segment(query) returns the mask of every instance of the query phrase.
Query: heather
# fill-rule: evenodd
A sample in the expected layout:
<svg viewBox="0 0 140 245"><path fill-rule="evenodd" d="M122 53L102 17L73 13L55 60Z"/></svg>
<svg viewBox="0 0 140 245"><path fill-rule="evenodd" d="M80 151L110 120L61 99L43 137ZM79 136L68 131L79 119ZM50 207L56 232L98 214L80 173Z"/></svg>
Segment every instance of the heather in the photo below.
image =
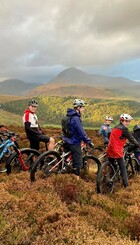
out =
<svg viewBox="0 0 140 245"><path fill-rule="evenodd" d="M38 179L36 182L30 183L29 172L19 172L21 173L8 175L0 173L0 245L55 245L59 244L82 245L113 245L129 245L140 244L140 176L135 176L129 180L129 184L128 188L124 189L120 187L114 194L107 195L96 194L96 183L89 180L83 176L78 182L73 175L64 174L54 175L44 179ZM27 147L28 143L22 128L11 128L12 130L20 133L20 138L19 145ZM87 131L96 145L102 144L101 138L97 138L97 131ZM60 130L56 129L45 129L50 134L56 137L60 134ZM45 149L41 148L42 152Z"/></svg>
<svg viewBox="0 0 140 245"><path fill-rule="evenodd" d="M139 188L140 182L140 178L136 177L131 180L129 186L126 190L120 189L115 193L108 196L101 195L96 193L95 183L87 182L83 179L77 181L73 175L65 175L52 176L47 179L40 179L33 183L30 182L28 172L22 172L19 174L12 174L8 177L1 173L0 192L0 208L1 212L0 217L0 244L54 244L136 244L140 244L139 240L140 238L140 207L139 203L140 193Z"/></svg>

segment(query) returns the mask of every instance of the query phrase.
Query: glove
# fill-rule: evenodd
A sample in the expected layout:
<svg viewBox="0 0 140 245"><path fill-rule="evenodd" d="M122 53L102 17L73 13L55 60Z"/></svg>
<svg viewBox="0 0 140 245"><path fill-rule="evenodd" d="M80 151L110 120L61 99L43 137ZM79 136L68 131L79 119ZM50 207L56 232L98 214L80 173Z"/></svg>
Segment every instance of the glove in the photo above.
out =
<svg viewBox="0 0 140 245"><path fill-rule="evenodd" d="M90 141L89 146L92 148L94 148L94 144L91 142Z"/></svg>

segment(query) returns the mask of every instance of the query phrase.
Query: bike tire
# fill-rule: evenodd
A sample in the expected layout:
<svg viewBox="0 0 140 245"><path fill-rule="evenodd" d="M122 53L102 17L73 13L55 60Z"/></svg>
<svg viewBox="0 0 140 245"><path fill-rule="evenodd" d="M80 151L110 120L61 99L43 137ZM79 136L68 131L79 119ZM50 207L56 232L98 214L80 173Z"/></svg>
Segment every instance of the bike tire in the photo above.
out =
<svg viewBox="0 0 140 245"><path fill-rule="evenodd" d="M101 163L98 158L97 158L93 156L87 156L83 157L83 167L81 171L81 178L82 176L85 180L89 181L93 181L97 186L97 175L101 166Z"/></svg>
<svg viewBox="0 0 140 245"><path fill-rule="evenodd" d="M138 162L136 158L135 157L131 157L133 158L130 158L128 162L126 162L126 166L128 178L130 178L137 174L138 174Z"/></svg>
<svg viewBox="0 0 140 245"><path fill-rule="evenodd" d="M11 173L18 173L22 170L24 170L19 157L19 153L20 152L16 151L14 153L10 155L10 156L7 160L6 167L8 176ZM23 163L24 167L25 165L26 170L28 170L32 167L31 166L35 160L35 159L39 157L40 154L39 151L33 149L27 148L22 148L24 149L20 149L22 159Z"/></svg>
<svg viewBox="0 0 140 245"><path fill-rule="evenodd" d="M30 178L31 182L32 182L40 178L44 178L47 177L52 174L57 174L61 168L61 159L60 154L55 151L48 151L43 153L42 153L36 161L35 161L30 170Z"/></svg>
<svg viewBox="0 0 140 245"><path fill-rule="evenodd" d="M113 192L114 186L114 180L113 176L115 175L115 170L113 166L111 165L109 161L107 161L103 163L100 168L97 175L97 193L105 194L109 194Z"/></svg>
<svg viewBox="0 0 140 245"><path fill-rule="evenodd" d="M96 157L102 162L105 160L106 154L105 149L104 149L101 147L95 147L93 150L93 155Z"/></svg>

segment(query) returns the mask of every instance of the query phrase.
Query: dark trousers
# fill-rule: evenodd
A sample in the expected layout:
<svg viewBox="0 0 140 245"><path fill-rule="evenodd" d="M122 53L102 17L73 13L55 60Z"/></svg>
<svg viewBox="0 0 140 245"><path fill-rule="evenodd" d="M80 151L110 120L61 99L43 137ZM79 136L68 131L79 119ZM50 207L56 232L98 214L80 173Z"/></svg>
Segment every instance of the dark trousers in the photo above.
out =
<svg viewBox="0 0 140 245"><path fill-rule="evenodd" d="M122 158L118 158L116 159L120 169L120 172L121 174L124 187L127 187L128 185L128 179L127 172L124 159ZM113 166L115 166L114 161L116 160L113 158L109 158L109 160Z"/></svg>
<svg viewBox="0 0 140 245"><path fill-rule="evenodd" d="M74 174L79 175L80 175L80 170L82 166L82 155L81 146L80 144L76 145L77 144L71 144L73 145L69 145L69 147L72 153L73 161Z"/></svg>

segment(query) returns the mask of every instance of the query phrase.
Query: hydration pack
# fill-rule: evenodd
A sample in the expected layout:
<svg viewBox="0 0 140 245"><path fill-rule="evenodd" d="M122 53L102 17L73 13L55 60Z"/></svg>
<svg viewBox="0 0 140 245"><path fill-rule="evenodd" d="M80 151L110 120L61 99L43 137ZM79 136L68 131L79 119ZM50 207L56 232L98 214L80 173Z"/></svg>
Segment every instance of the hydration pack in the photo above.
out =
<svg viewBox="0 0 140 245"><path fill-rule="evenodd" d="M72 133L70 131L70 125L72 116L64 116L61 121L63 135L69 138L73 137L72 136Z"/></svg>

